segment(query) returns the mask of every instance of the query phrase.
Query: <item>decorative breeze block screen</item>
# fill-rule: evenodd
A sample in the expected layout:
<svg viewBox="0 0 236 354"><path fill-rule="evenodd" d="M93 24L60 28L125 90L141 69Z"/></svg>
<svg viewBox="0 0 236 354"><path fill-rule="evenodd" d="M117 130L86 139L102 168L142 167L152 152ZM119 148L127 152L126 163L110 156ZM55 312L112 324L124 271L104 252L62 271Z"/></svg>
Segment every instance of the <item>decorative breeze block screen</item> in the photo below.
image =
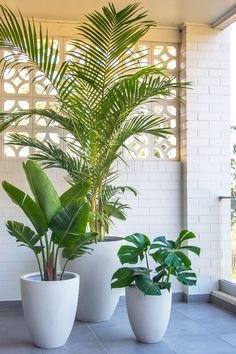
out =
<svg viewBox="0 0 236 354"><path fill-rule="evenodd" d="M55 100L53 91L49 92L46 88L48 84L47 80L41 77L39 72L30 74L25 70L21 70L18 76L14 68L5 72L3 83L0 89L0 111L13 112L20 109L27 109L32 107L39 108L44 108L49 107L57 110L57 103ZM178 104L172 99L166 99L159 103L145 104L139 107L136 113L148 113L153 112L159 115L164 116L169 120L166 125L171 127L173 134L167 139L157 138L147 135L142 135L128 140L127 144L130 149L123 152L126 159L136 158L134 159L178 159ZM42 141L47 140L55 144L63 144L63 140L60 137L66 138L62 129L55 125L48 125L47 119L37 116L32 119L22 121L16 127L14 125L3 134L1 141L1 152L2 158L18 158L27 157L32 151L27 147L16 147L4 144L8 139L7 134L10 132L17 132L29 136L36 137ZM144 67L148 65L166 66L169 73L178 77L178 46L174 44L167 44L152 42L140 42L137 49L146 55L140 59L140 67ZM55 44L59 43L60 49L60 58L70 59L68 53L72 48L67 38L59 38ZM33 84L30 83L33 78L33 75L37 77ZM3 54L5 56L11 54L5 50Z"/></svg>

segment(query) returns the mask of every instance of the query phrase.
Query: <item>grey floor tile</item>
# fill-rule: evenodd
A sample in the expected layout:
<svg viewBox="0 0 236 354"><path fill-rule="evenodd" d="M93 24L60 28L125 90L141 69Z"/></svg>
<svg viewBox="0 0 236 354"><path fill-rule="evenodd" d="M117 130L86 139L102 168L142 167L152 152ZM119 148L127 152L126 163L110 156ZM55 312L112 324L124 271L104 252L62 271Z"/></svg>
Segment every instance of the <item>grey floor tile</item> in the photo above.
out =
<svg viewBox="0 0 236 354"><path fill-rule="evenodd" d="M210 304L191 304L177 303L173 305L169 327L163 341L157 344L143 344L137 342L130 326L124 302L123 304L117 307L116 311L110 321L93 324L88 324L76 321L69 339L65 346L61 348L45 350L34 347L24 321L22 311L18 310L4 311L0 311L0 354L175 354L236 354L236 316L233 314Z"/></svg>
<svg viewBox="0 0 236 354"><path fill-rule="evenodd" d="M35 347L32 342L27 328L24 320L23 315L21 310L11 310L9 311L1 311L0 316L0 354L40 354L42 353L41 349Z"/></svg>
<svg viewBox="0 0 236 354"><path fill-rule="evenodd" d="M137 341L128 322L126 326L119 324L120 325L109 326L107 322L107 325L100 326L98 325L89 325L91 329L103 345L107 352L113 354L118 354L122 353L129 354L172 354L175 352L169 348L168 345L162 342L155 344L145 344L137 342Z"/></svg>
<svg viewBox="0 0 236 354"><path fill-rule="evenodd" d="M236 348L236 334L235 332L233 333L229 333L222 335L220 335L220 338L224 340L232 346Z"/></svg>
<svg viewBox="0 0 236 354"><path fill-rule="evenodd" d="M1 339L0 344L0 354L42 354L42 350L38 348L34 347L33 343L29 341L22 341L18 340L12 341L2 341Z"/></svg>
<svg viewBox="0 0 236 354"><path fill-rule="evenodd" d="M106 353L103 347L99 342L96 337L89 328L86 323L75 321L73 329L69 338L65 346L55 349L42 350L43 354L98 354L102 354Z"/></svg>
<svg viewBox="0 0 236 354"><path fill-rule="evenodd" d="M184 320L174 320L170 321L166 334L167 338L169 336L173 336L177 335L181 337L183 341L185 336L191 336L196 335L196 336L208 334L208 330L207 329L202 327L201 324L196 323L196 322L187 318Z"/></svg>
<svg viewBox="0 0 236 354"><path fill-rule="evenodd" d="M67 343L64 347L53 349L44 349L42 350L42 354L106 354L106 351L101 348L101 347L88 344L84 345L78 344L79 343L72 345L69 343Z"/></svg>
<svg viewBox="0 0 236 354"><path fill-rule="evenodd" d="M234 332L236 336L236 316L232 314L231 316L223 317L214 317L216 318L209 317L203 320L197 320L196 323L207 331L212 334L220 335Z"/></svg>
<svg viewBox="0 0 236 354"><path fill-rule="evenodd" d="M193 320L199 320L203 319L212 318L212 319L222 317L222 318L226 318L231 316L233 315L229 312L212 304L205 303L197 304L188 304L180 303L175 305L175 311L176 311Z"/></svg>
<svg viewBox="0 0 236 354"><path fill-rule="evenodd" d="M184 338L179 336L165 337L164 342L177 354L228 354L226 353L235 354L235 348L230 345L223 340L219 339L217 336L211 335L203 335L201 336L188 336Z"/></svg>

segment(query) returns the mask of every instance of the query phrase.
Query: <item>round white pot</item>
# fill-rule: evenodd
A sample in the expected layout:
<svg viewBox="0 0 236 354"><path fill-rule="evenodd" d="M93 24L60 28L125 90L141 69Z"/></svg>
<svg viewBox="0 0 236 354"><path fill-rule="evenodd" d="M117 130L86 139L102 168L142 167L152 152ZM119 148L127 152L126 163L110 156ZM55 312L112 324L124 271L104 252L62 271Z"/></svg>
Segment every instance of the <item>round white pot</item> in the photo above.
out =
<svg viewBox="0 0 236 354"><path fill-rule="evenodd" d="M73 261L68 264L68 269L79 274L80 276L80 287L79 300L76 318L81 321L92 322L97 322L109 320L114 312L119 300L120 294L120 289L111 289L111 279L114 272L119 268L120 264L117 254L122 242L122 238L114 237L106 237L103 242L96 243L88 246L94 250L89 254L84 255L84 256Z"/></svg>
<svg viewBox="0 0 236 354"><path fill-rule="evenodd" d="M138 341L145 343L155 343L161 341L166 332L169 321L171 309L172 297L172 292L167 290L166 289L162 290L162 295L158 296L153 296L145 295L139 290L135 287L126 287L126 302L129 320L133 331Z"/></svg>
<svg viewBox="0 0 236 354"><path fill-rule="evenodd" d="M63 280L53 281L41 281L39 273L34 273L23 275L21 278L21 289L23 308L25 320L33 341L36 346L43 348L55 348L63 346L66 342L71 332L75 318L78 299L79 285L79 275L67 272L64 275Z"/></svg>

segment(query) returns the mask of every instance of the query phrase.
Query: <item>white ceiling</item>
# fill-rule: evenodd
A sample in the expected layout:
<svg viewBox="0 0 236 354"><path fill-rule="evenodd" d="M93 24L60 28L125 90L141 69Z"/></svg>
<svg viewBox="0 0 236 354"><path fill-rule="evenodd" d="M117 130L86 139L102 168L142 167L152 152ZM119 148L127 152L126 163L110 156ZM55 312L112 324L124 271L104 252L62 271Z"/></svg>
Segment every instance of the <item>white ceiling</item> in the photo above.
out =
<svg viewBox="0 0 236 354"><path fill-rule="evenodd" d="M210 24L225 13L234 5L236 5L236 0L142 0L138 0L149 13L149 18L156 20L159 26L177 26L185 22L192 23L205 23ZM107 4L109 1L99 0L6 0L2 2L7 5L13 10L19 9L26 16L44 19L79 21L84 19L84 14L88 13L96 9L100 9L102 5ZM118 9L128 4L137 1L129 0L113 0Z"/></svg>

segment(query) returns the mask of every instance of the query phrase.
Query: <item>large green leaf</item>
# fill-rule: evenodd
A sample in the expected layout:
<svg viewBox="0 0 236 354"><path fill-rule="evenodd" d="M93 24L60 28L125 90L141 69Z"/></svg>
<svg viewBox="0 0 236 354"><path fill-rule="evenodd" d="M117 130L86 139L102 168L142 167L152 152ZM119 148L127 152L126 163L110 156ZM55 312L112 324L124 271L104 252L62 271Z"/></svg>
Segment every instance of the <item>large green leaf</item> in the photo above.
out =
<svg viewBox="0 0 236 354"><path fill-rule="evenodd" d="M134 280L134 273L132 269L133 268L124 267L119 269L113 274L112 279L111 287L114 288L119 288L126 287L130 285L131 285Z"/></svg>
<svg viewBox="0 0 236 354"><path fill-rule="evenodd" d="M28 160L25 164L23 164L24 168L30 187L39 206L43 212L48 224L61 208L61 203L57 193L52 183L46 174L40 166L34 161Z"/></svg>
<svg viewBox="0 0 236 354"><path fill-rule="evenodd" d="M91 185L91 182L84 182L82 181L77 183L70 188L64 193L61 195L60 199L62 207L63 207L78 199L86 197L86 196Z"/></svg>
<svg viewBox="0 0 236 354"><path fill-rule="evenodd" d="M183 246L179 247L180 251L181 249L184 250L190 251L192 252L199 256L201 251L199 247L195 246L190 246L186 245L188 246Z"/></svg>
<svg viewBox="0 0 236 354"><path fill-rule="evenodd" d="M187 240L196 238L196 235L192 232L188 230L182 230L179 235L176 241L177 246L181 246L183 242Z"/></svg>
<svg viewBox="0 0 236 354"><path fill-rule="evenodd" d="M62 253L62 257L67 259L69 260L73 260L80 257L85 254L87 253L91 253L92 251L92 249L90 247L92 240L93 242L97 235L97 233L92 233L88 232L84 234L79 236L76 242L69 247L64 248Z"/></svg>
<svg viewBox="0 0 236 354"><path fill-rule="evenodd" d="M149 239L146 235L138 233L136 233L123 238L127 241L133 244L135 246L125 245L121 246L118 252L119 259L122 264L126 263L135 264L140 260L143 260L146 252L150 244L150 240Z"/></svg>
<svg viewBox="0 0 236 354"><path fill-rule="evenodd" d="M131 285L131 284L136 278L137 277L141 275L149 275L151 272L151 270L147 268L143 267L131 267L133 268L127 267L122 267L115 272L112 277L112 280L114 280L112 283L112 288L120 288L125 287Z"/></svg>
<svg viewBox="0 0 236 354"><path fill-rule="evenodd" d="M175 242L171 240L167 240L165 236L159 236L155 238L154 239L150 247L150 250L158 248L159 249L174 249L176 247Z"/></svg>
<svg viewBox="0 0 236 354"><path fill-rule="evenodd" d="M135 233L133 234L126 237L125 236L125 240L129 242L134 244L137 247L141 249L148 249L146 248L150 245L150 241L149 239L146 235L139 233Z"/></svg>
<svg viewBox="0 0 236 354"><path fill-rule="evenodd" d="M88 203L81 199L69 204L60 210L54 217L51 221L49 225L50 229L54 232L53 241L60 247L71 247L78 240L80 236L86 232L86 228L88 221L90 208Z"/></svg>
<svg viewBox="0 0 236 354"><path fill-rule="evenodd" d="M200 254L200 248L193 246L181 246L183 242L189 239L195 238L195 235L191 232L187 230L180 231L180 233L178 238L176 242L172 241L173 240L168 240L163 236L158 237L154 239L150 247L150 250L155 250L151 255L154 260L160 264L172 268L178 268L183 266L187 269L189 269L191 265L191 261L187 255L183 252L188 250L193 252L198 255Z"/></svg>
<svg viewBox="0 0 236 354"><path fill-rule="evenodd" d="M20 206L23 211L27 216L30 220L34 226L38 234L42 235L46 233L48 228L46 220L44 215L42 211L38 205L33 201L31 197L16 187L9 183L5 181L2 184L2 185L4 189L13 202L19 206Z"/></svg>
<svg viewBox="0 0 236 354"><path fill-rule="evenodd" d="M8 231L10 235L15 237L17 242L19 242L21 246L25 246L31 249L35 254L39 254L41 252L42 248L41 246L36 246L40 239L40 238L41 237L28 227L23 224L16 221L7 221L6 225Z"/></svg>
<svg viewBox="0 0 236 354"><path fill-rule="evenodd" d="M196 285L197 279L196 274L190 271L186 270L185 271L181 271L178 273L177 271L177 280L181 282L181 283L185 285L190 286Z"/></svg>
<svg viewBox="0 0 236 354"><path fill-rule="evenodd" d="M148 275L140 275L136 277L135 278L135 283L136 287L146 295L153 295L153 296L157 295L161 295L161 291L158 284L152 281Z"/></svg>

